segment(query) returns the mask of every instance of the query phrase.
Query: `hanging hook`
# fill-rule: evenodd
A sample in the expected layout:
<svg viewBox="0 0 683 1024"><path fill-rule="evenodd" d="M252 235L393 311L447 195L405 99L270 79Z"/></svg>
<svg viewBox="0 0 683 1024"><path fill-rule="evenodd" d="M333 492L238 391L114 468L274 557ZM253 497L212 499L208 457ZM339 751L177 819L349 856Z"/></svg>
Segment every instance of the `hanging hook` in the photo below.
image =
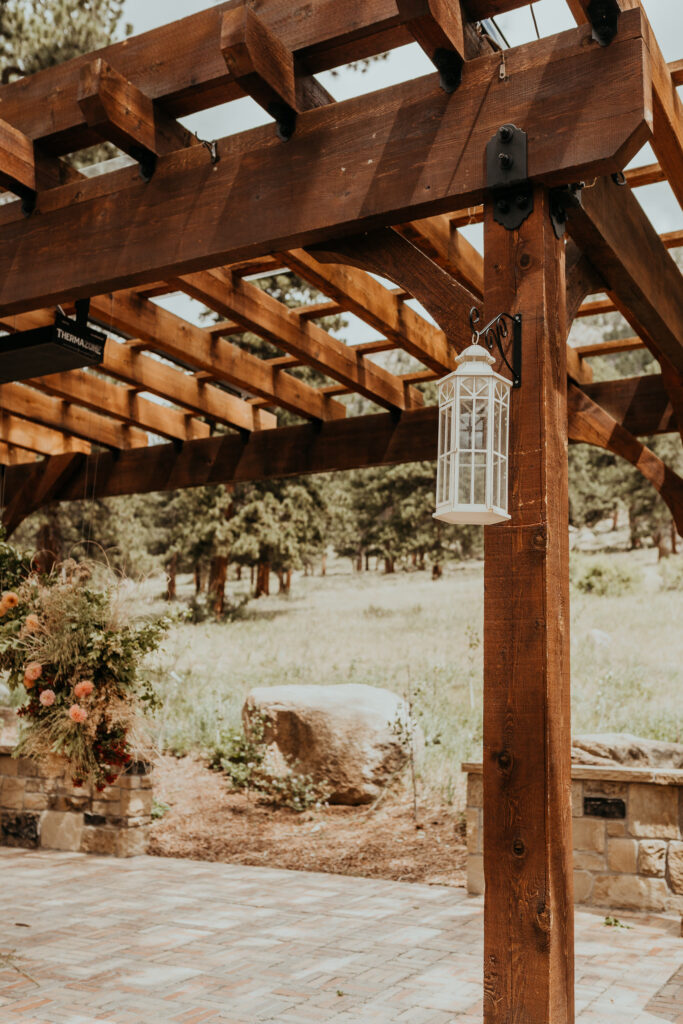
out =
<svg viewBox="0 0 683 1024"><path fill-rule="evenodd" d="M521 338L522 314L513 315L503 312L494 318L480 330L475 329L481 318L478 308L474 307L470 310L469 321L473 332L472 343L477 345L482 337L488 349L492 352L494 343L496 344L502 360L512 375L512 386L518 389L521 385ZM503 343L509 336L508 321L512 326L512 365L510 364L503 349Z"/></svg>

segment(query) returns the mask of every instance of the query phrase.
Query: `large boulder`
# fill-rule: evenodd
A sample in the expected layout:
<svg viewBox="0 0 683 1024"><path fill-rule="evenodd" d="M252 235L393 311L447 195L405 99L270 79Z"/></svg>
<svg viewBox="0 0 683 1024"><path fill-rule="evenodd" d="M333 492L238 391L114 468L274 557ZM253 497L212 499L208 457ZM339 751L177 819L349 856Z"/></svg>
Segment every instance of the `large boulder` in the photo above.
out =
<svg viewBox="0 0 683 1024"><path fill-rule="evenodd" d="M264 741L270 746L268 762L311 776L328 791L330 803L354 805L372 802L408 760L409 752L409 710L404 700L388 690L360 684L335 685L290 685L254 688L248 694L242 711L246 732L257 714L265 723Z"/></svg>
<svg viewBox="0 0 683 1024"><path fill-rule="evenodd" d="M625 733L607 733L577 736L572 739L572 761L579 764L612 766L617 765L633 768L683 768L683 744L646 739Z"/></svg>

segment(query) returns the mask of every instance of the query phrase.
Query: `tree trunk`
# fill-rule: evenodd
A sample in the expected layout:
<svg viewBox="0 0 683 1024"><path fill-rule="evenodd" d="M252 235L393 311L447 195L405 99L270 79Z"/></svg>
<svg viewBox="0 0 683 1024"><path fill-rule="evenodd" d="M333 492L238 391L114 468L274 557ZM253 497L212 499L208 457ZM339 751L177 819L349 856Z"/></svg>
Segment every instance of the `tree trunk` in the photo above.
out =
<svg viewBox="0 0 683 1024"><path fill-rule="evenodd" d="M255 598L262 596L269 596L270 592L270 563L264 562L259 562L257 566L256 581Z"/></svg>
<svg viewBox="0 0 683 1024"><path fill-rule="evenodd" d="M242 575L242 565L238 564L236 568L236 579L237 581L241 581Z"/></svg>
<svg viewBox="0 0 683 1024"><path fill-rule="evenodd" d="M279 582L279 593L284 594L290 593L292 569L288 569L286 570L278 570L277 574Z"/></svg>
<svg viewBox="0 0 683 1024"><path fill-rule="evenodd" d="M677 538L677 530L675 522L672 517L670 531L671 543L671 553L675 555L678 553Z"/></svg>
<svg viewBox="0 0 683 1024"><path fill-rule="evenodd" d="M356 571L361 572L363 569L363 558L362 554L358 554L355 565Z"/></svg>
<svg viewBox="0 0 683 1024"><path fill-rule="evenodd" d="M50 573L54 567L62 559L62 539L57 506L53 505L47 508L47 522L39 530L37 540L38 552L33 562L39 570L46 574Z"/></svg>
<svg viewBox="0 0 683 1024"><path fill-rule="evenodd" d="M366 552L365 559L365 570L368 571L370 570L370 555Z"/></svg>
<svg viewBox="0 0 683 1024"><path fill-rule="evenodd" d="M202 576L202 568L200 563L196 563L194 568L194 572L195 594L197 596L201 593L203 581Z"/></svg>
<svg viewBox="0 0 683 1024"><path fill-rule="evenodd" d="M433 581L437 580L441 578L443 574L442 566L438 563L434 563L432 567L432 579Z"/></svg>
<svg viewBox="0 0 683 1024"><path fill-rule="evenodd" d="M167 582L166 601L172 601L176 600L177 592L177 583L176 576L177 572L178 556L177 552L172 555L172 556L167 566Z"/></svg>
<svg viewBox="0 0 683 1024"><path fill-rule="evenodd" d="M384 560L384 574L392 574L395 570L395 566L393 557L387 556Z"/></svg>
<svg viewBox="0 0 683 1024"><path fill-rule="evenodd" d="M215 615L219 617L223 615L225 607L225 588L227 576L228 559L227 556L216 556L211 559L208 589L212 609Z"/></svg>
<svg viewBox="0 0 683 1024"><path fill-rule="evenodd" d="M252 563L252 565L250 565L250 586L252 587L254 586L255 578L255 567Z"/></svg>
<svg viewBox="0 0 683 1024"><path fill-rule="evenodd" d="M323 553L321 563L321 576L326 576L327 564L327 555Z"/></svg>

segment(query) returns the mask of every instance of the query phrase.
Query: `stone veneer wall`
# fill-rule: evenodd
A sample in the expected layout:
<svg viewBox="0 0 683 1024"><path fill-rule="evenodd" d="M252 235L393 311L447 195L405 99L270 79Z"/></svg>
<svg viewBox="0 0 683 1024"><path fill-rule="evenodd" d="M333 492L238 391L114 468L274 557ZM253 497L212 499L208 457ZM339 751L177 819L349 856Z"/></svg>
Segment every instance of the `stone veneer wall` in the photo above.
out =
<svg viewBox="0 0 683 1024"><path fill-rule="evenodd" d="M572 765L572 795L575 903L606 908L683 912L683 769L642 769L585 765ZM477 894L484 892L483 855L483 781L481 764L468 763L461 766L467 774L467 888L470 893Z"/></svg>
<svg viewBox="0 0 683 1024"><path fill-rule="evenodd" d="M0 745L0 845L17 847L53 849L127 857L145 853L147 849L153 797L151 776L146 764L133 764L113 785L98 793L90 785L74 786L64 760L56 756L41 764L27 758L11 757L12 744Z"/></svg>

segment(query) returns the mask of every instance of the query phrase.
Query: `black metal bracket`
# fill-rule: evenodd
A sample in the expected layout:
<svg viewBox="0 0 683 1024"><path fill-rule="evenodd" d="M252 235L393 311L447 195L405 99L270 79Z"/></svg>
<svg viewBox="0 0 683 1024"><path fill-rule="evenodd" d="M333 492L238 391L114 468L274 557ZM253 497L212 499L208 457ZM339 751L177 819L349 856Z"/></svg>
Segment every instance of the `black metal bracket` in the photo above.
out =
<svg viewBox="0 0 683 1024"><path fill-rule="evenodd" d="M439 73L440 86L448 94L452 93L461 85L464 60L455 50L439 47L435 51L432 57L432 62Z"/></svg>
<svg viewBox="0 0 683 1024"><path fill-rule="evenodd" d="M581 207L581 191L582 185L576 183L571 185L549 190L549 202L550 216L556 238L560 239L564 236L566 223L570 209Z"/></svg>
<svg viewBox="0 0 683 1024"><path fill-rule="evenodd" d="M297 112L284 101L280 102L274 102L268 105L267 111L276 121L278 137L283 141L288 141L294 133L296 126Z"/></svg>
<svg viewBox="0 0 683 1024"><path fill-rule="evenodd" d="M586 10L586 14L592 27L592 38L604 47L609 45L617 34L618 28L618 20L621 13L617 0L591 0Z"/></svg>
<svg viewBox="0 0 683 1024"><path fill-rule="evenodd" d="M533 210L533 189L527 177L527 133L511 124L506 124L501 126L486 147L487 186L492 195L494 207L494 219L508 230L513 230L519 227Z"/></svg>
<svg viewBox="0 0 683 1024"><path fill-rule="evenodd" d="M476 326L481 318L478 308L474 307L470 310L469 320L473 335L473 344L477 343L481 338L491 352L495 343L505 365L512 375L512 388L521 388L522 333L522 314L511 315L504 312L498 315L479 331ZM509 331L508 322L512 327L512 365L508 360L503 348L503 342L509 338Z"/></svg>
<svg viewBox="0 0 683 1024"><path fill-rule="evenodd" d="M88 323L90 304L90 298L75 300L76 322L78 326L86 327Z"/></svg>
<svg viewBox="0 0 683 1024"><path fill-rule="evenodd" d="M139 165L139 173L143 181L147 182L151 181L157 166L157 157L154 153L142 146L135 146L130 148L129 153L136 160Z"/></svg>

